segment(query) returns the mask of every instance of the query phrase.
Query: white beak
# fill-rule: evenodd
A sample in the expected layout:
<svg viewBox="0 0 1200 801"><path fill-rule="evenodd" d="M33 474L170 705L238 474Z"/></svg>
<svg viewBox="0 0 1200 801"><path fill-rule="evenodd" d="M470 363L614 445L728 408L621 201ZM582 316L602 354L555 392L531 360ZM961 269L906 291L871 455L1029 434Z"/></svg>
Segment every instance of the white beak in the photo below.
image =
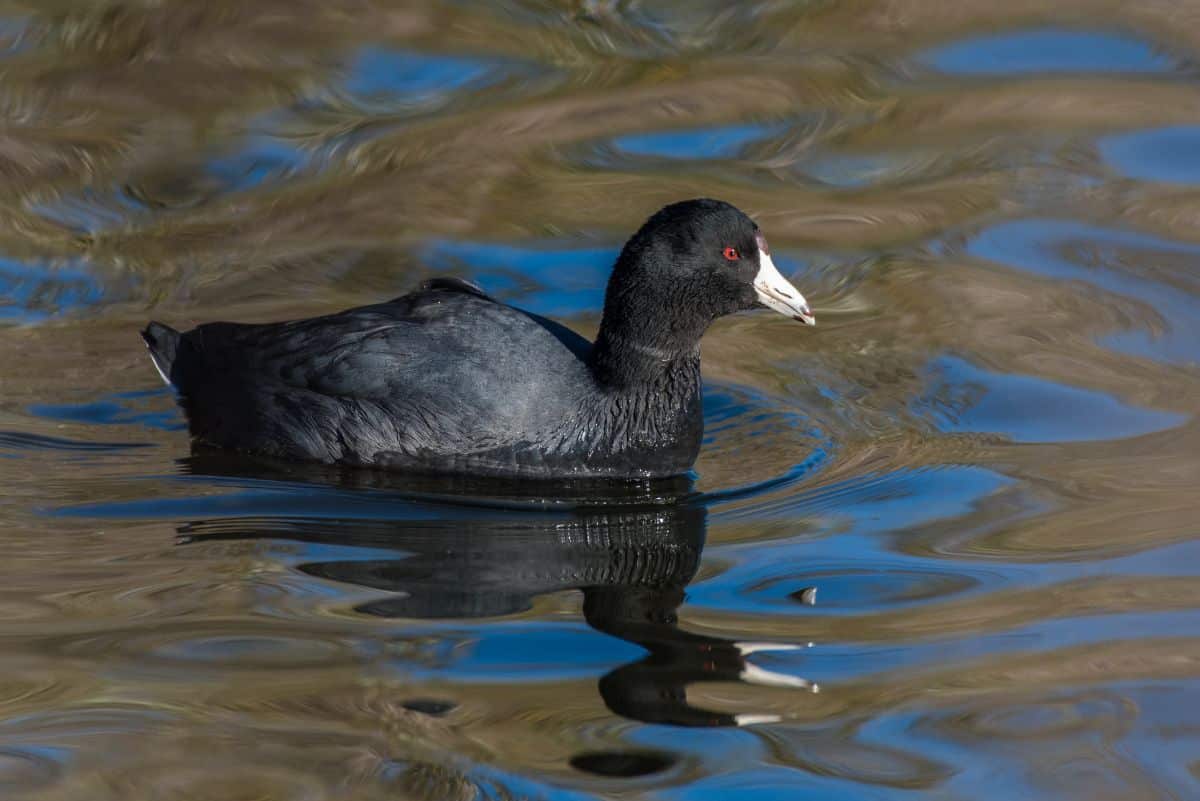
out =
<svg viewBox="0 0 1200 801"><path fill-rule="evenodd" d="M760 267L753 283L760 303L782 314L809 325L815 325L816 321L803 295L778 272L768 252L760 249L759 253Z"/></svg>

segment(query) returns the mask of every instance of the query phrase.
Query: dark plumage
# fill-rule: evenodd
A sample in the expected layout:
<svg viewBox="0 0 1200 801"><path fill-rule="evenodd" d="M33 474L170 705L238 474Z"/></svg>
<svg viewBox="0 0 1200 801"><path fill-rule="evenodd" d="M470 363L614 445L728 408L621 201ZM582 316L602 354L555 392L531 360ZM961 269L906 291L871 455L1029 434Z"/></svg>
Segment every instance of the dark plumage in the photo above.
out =
<svg viewBox="0 0 1200 801"><path fill-rule="evenodd" d="M455 278L434 279L396 300L311 319L260 325L209 323L182 334L154 321L142 332L157 368L177 390L195 440L217 447L287 459L424 471L531 477L593 476L632 477L673 475L689 470L698 452L702 431L698 343L715 318L762 303L811 324L812 318L802 296L777 274L758 226L734 207L714 200L694 200L668 206L653 216L624 246L609 281L600 331L594 345L560 324L498 302L473 285Z"/></svg>

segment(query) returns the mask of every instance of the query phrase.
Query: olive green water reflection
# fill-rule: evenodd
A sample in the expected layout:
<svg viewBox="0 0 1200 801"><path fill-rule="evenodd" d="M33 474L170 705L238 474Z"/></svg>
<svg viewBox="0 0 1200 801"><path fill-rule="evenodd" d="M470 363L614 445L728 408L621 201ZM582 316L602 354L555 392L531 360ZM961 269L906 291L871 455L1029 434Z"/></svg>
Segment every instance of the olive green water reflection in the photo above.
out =
<svg viewBox="0 0 1200 801"><path fill-rule="evenodd" d="M0 543L0 796L6 799L471 799L475 798L1184 799L1200 796L1200 220L1200 7L1191 2L575 2L106 2L0 2ZM430 274L462 274L503 298L593 332L608 264L627 233L661 204L697 194L729 199L759 219L782 268L812 301L821 326L809 330L767 313L722 320L704 341L708 438L694 486L647 489L636 498L505 490L487 506L478 487L437 487L191 457L179 418L135 335L148 315L183 326L208 319L278 320L396 295Z"/></svg>

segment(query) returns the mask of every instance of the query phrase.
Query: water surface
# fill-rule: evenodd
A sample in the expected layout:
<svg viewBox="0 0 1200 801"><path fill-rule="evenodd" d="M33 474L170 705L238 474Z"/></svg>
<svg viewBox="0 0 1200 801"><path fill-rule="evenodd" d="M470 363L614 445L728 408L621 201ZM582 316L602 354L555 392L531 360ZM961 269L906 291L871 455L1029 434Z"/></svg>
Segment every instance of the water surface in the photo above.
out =
<svg viewBox="0 0 1200 801"><path fill-rule="evenodd" d="M838 799L1184 799L1200 796L1200 294L1198 20L1180 4L853 2L184 2L6 1L0 8L0 536L0 795L7 799ZM288 319L397 295L433 273L469 277L504 299L594 333L609 264L629 232L661 204L698 194L725 198L757 216L784 270L812 301L821 325L811 330L764 311L719 321L704 340L706 442L692 478L623 488L439 482L236 460L190 451L180 416L135 336L143 320Z"/></svg>

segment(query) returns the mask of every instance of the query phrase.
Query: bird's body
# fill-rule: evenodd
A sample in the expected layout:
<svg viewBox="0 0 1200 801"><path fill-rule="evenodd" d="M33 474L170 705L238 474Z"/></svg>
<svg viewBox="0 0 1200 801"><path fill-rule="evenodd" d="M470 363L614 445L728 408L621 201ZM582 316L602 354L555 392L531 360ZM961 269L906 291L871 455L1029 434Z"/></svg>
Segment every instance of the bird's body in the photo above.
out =
<svg viewBox="0 0 1200 801"><path fill-rule="evenodd" d="M678 204L659 213L626 245L609 284L601 332L594 344L560 324L501 303L468 282L438 278L395 300L305 320L257 325L211 322L183 334L156 322L142 332L158 370L177 391L195 441L208 445L278 458L405 470L519 477L658 477L686 473L698 455L703 427L700 391L699 338L714 317L752 305L768 266L800 319L811 320L802 297L775 272L756 226L734 208L711 201L692 201L684 216ZM701 247L682 236L704 239L704 255L727 240L762 253L752 264L711 265L690 256Z"/></svg>
<svg viewBox="0 0 1200 801"><path fill-rule="evenodd" d="M179 392L193 436L204 444L281 458L390 468L505 476L670 476L687 470L699 449L701 430L698 353L661 363L655 383L621 388L599 386L587 364L593 344L566 327L498 302L464 281L437 279L396 300L311 319L261 325L210 323L183 334L154 323L146 331L152 346L175 355L160 368ZM530 363L545 368L532 372L523 368ZM655 400L673 399L665 408ZM466 371L471 381L457 380Z"/></svg>

